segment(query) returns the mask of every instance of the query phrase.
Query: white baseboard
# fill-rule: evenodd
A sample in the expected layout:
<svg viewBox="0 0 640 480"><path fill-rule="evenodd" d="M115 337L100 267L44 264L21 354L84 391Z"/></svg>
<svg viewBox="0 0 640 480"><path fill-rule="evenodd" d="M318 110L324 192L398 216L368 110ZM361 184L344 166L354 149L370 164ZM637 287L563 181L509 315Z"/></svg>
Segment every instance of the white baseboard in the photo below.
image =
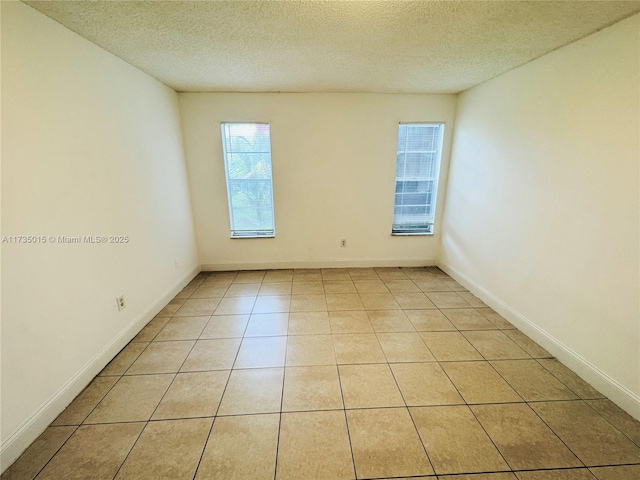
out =
<svg viewBox="0 0 640 480"><path fill-rule="evenodd" d="M351 268L374 267L411 267L436 266L436 259L432 258L390 258L386 259L374 258L366 258L364 259L328 259L308 261L255 262L242 263L234 262L210 262L201 265L201 271L221 271L244 270L283 269L308 268Z"/></svg>
<svg viewBox="0 0 640 480"><path fill-rule="evenodd" d="M438 267L448 274L520 330L552 354L562 363L636 419L640 420L640 397L607 374L576 352L561 342L520 313L461 272L446 264L438 262Z"/></svg>
<svg viewBox="0 0 640 480"><path fill-rule="evenodd" d="M27 418L0 446L0 472L4 472L20 455L51 423L92 380L129 342L142 328L200 272L200 266L194 266L169 289L131 322L81 369L63 385L46 401Z"/></svg>

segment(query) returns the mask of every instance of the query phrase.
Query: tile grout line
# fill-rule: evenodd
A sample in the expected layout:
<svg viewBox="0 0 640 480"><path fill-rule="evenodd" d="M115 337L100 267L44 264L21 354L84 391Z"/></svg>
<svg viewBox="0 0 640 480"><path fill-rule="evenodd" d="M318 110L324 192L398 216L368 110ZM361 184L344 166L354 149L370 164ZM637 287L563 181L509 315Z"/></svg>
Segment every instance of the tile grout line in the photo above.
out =
<svg viewBox="0 0 640 480"><path fill-rule="evenodd" d="M352 461L354 475L354 479L358 478L357 474L355 458L353 451L353 448L347 414L346 404L344 398L344 394L342 386L341 378L339 370L339 365L336 363L335 367L340 389L342 405L342 409L344 417L346 427ZM337 356L336 361L337 363Z"/></svg>
<svg viewBox="0 0 640 480"><path fill-rule="evenodd" d="M566 368L568 368L558 361L556 357L552 357L550 358L534 358L534 360L568 389L576 395L578 399L585 400L600 400L608 398L603 396L601 397L587 398L583 398L577 391L571 388L568 384L552 371L545 366L540 360L555 360ZM569 369L573 374L577 375L577 374ZM583 380L579 377L582 382ZM587 384L592 388L591 385Z"/></svg>
<svg viewBox="0 0 640 480"><path fill-rule="evenodd" d="M437 475L436 469L434 464L421 436L418 428L412 415L404 395L399 385L392 368L388 363L387 365L393 378L404 404L404 408L409 416L414 427L415 432L422 447L434 475Z"/></svg>
<svg viewBox="0 0 640 480"><path fill-rule="evenodd" d="M462 394L449 375L439 362L438 363L440 367L460 396L465 403L465 405L471 413L478 424L492 444L496 450L500 455L507 466L513 473L513 467L508 461L501 450L500 450L492 437L490 436L485 427L480 421L475 413L466 399ZM521 398L519 394L514 390L515 393ZM518 404L521 402L517 402Z"/></svg>
<svg viewBox="0 0 640 480"><path fill-rule="evenodd" d="M186 355L175 373L173 378L166 389L155 408L153 410L147 421L150 421L153 416L156 412L163 399L164 399L167 393L170 389L182 368L193 351L196 345L198 340L193 340L193 344ZM148 375L155 375L166 374L163 372L159 373L151 373ZM167 373L172 373L171 371Z"/></svg>
<svg viewBox="0 0 640 480"><path fill-rule="evenodd" d="M71 426L75 428L69 436L54 453L37 472L32 478L35 479L39 476L49 464L56 456L62 449L67 443L69 440L77 431L80 428L81 424L79 425ZM4 472L9 470L13 464ZM21 457L17 457L16 461L20 458ZM50 426L46 428L53 428ZM58 427L53 427L54 429Z"/></svg>
<svg viewBox="0 0 640 480"><path fill-rule="evenodd" d="M194 343L175 373L171 381L165 390L160 399L146 421L144 426L140 433L135 440L122 461L119 466L112 478L115 479L121 470L124 465L146 429L149 425L151 419L157 410L159 406L176 379L180 370L186 361L196 344L196 340ZM134 361L127 371L133 366ZM148 348L151 343L144 349Z"/></svg>
<svg viewBox="0 0 640 480"><path fill-rule="evenodd" d="M286 363L288 348L288 342L289 338L288 334L288 330L290 311L287 314L287 332L285 344L285 349L282 369L283 371L283 375L281 389L281 399L279 413L278 433L276 443L276 447L274 467L274 473L273 478L276 479L278 470L278 462L280 443L280 438L282 427L282 414L284 395L284 386L286 375Z"/></svg>
<svg viewBox="0 0 640 480"><path fill-rule="evenodd" d="M131 453L137 444L140 438L148 426L150 422L146 420L142 429L131 446L128 450L122 461L119 465L117 469L112 478L115 479L125 463L129 457ZM132 423L137 423L135 422L129 422Z"/></svg>
<svg viewBox="0 0 640 480"><path fill-rule="evenodd" d="M637 442L626 433L614 424L604 415L595 409L589 402L591 401L606 400L604 399L584 399L580 398L583 402L587 404L592 410L606 421L614 428L626 437L635 445L640 448L639 442ZM605 399L609 401L609 399Z"/></svg>
<svg viewBox="0 0 640 480"><path fill-rule="evenodd" d="M552 433L567 449L585 468L586 464L582 460L566 443L560 436L540 415L537 411L530 406L528 402L524 404L540 419L540 420Z"/></svg>
<svg viewBox="0 0 640 480"><path fill-rule="evenodd" d="M195 480L203 458L208 444L211 436L211 434L217 418L221 403L229 383L233 368L229 370L229 374L226 382L217 405L215 413L206 439L204 443L203 448L195 468L192 479ZM233 367L238 356L241 344L240 344L236 353L232 367ZM248 326L248 320L243 334L244 335Z"/></svg>

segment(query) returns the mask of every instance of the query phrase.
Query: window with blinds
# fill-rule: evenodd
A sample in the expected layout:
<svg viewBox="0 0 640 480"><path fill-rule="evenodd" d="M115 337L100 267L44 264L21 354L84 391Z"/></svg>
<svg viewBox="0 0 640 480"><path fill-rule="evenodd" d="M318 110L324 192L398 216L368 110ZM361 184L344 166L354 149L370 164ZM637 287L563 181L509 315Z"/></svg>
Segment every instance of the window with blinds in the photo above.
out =
<svg viewBox="0 0 640 480"><path fill-rule="evenodd" d="M416 123L399 124L396 174L395 201L392 234L401 235L432 234L434 221L439 170L444 124Z"/></svg>
<svg viewBox="0 0 640 480"><path fill-rule="evenodd" d="M223 123L221 127L230 219L231 238L275 237L270 136L270 125L265 123Z"/></svg>

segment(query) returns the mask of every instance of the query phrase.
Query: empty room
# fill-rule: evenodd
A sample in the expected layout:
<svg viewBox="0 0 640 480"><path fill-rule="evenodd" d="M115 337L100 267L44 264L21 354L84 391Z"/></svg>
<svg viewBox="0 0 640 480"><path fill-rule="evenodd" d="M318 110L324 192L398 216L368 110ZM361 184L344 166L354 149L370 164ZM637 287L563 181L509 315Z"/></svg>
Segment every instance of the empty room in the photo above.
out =
<svg viewBox="0 0 640 480"><path fill-rule="evenodd" d="M0 469L2 479L332 480L429 478L444 480L636 480L640 478L640 1L31 1L1 0L1 182Z"/></svg>

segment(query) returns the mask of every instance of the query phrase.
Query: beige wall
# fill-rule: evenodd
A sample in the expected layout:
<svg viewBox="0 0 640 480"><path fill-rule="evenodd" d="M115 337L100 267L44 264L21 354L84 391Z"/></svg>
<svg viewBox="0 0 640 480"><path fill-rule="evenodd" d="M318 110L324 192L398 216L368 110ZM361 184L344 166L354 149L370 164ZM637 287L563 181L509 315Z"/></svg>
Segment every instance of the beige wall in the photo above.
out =
<svg viewBox="0 0 640 480"><path fill-rule="evenodd" d="M433 121L446 123L439 202L441 212L455 108L455 96L439 95L301 94L245 94L183 93L180 97L193 207L201 264L209 269L285 267L414 265L435 264L440 232L439 213L436 220L436 236L391 237L398 122ZM220 131L220 123L226 121L270 122L271 129L276 235L275 239L230 239L228 210ZM340 239L347 239L347 248L340 248Z"/></svg>
<svg viewBox="0 0 640 480"><path fill-rule="evenodd" d="M2 244L2 334L1 411L2 469L12 461L136 332L194 273L197 261L176 93L139 71L20 2L2 2L2 146L2 235L129 235L128 245L57 244ZM127 307L118 313L115 297L125 295Z"/></svg>
<svg viewBox="0 0 640 480"><path fill-rule="evenodd" d="M463 93L459 98L439 262L525 331L629 411L640 418L639 205L639 57L640 16L635 16Z"/></svg>

